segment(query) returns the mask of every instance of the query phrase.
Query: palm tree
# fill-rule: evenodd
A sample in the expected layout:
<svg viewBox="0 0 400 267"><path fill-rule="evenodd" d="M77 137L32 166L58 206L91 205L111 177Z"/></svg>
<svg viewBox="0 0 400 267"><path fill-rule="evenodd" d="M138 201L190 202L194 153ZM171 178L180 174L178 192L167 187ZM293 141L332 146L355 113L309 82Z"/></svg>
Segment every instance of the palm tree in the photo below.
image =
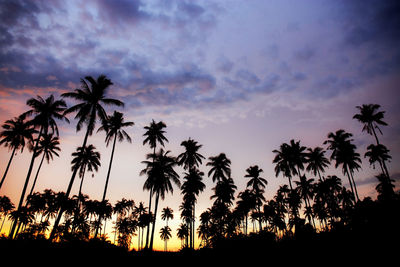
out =
<svg viewBox="0 0 400 267"><path fill-rule="evenodd" d="M81 147L86 147L88 136L92 135L98 118L102 120L106 119L106 113L103 106L104 105L124 106L124 103L116 99L107 98L106 95L110 87L113 83L104 75L100 75L96 80L90 76L86 76L85 79L81 79L81 89L76 89L72 92L62 93L62 97L72 98L73 99L79 101L79 103L69 108L65 111L65 115L76 111L75 119L79 119L76 127L77 131L81 130L83 125L87 124L86 132L83 143ZM62 216L63 210L61 209L55 221L52 232L50 236L50 240L53 239L56 229ZM66 192L66 197L69 197L77 172L73 172Z"/></svg>
<svg viewBox="0 0 400 267"><path fill-rule="evenodd" d="M170 151L163 152L165 151L161 148L158 153L154 154L152 153L147 155L147 159L151 159L143 162L147 166L141 171L140 175L146 174L148 177L143 187L147 189L152 189L153 194L155 194L155 199L154 218L152 231L150 243L150 248L152 251L153 247L154 233L156 221L157 212L159 197L163 199L165 198L165 193L169 192L173 193L172 182L176 184L179 188L180 186L179 176L173 168L177 165L176 158L169 155Z"/></svg>
<svg viewBox="0 0 400 267"><path fill-rule="evenodd" d="M183 240L187 238L189 234L189 233L188 229L187 224L182 223L177 230L177 237L181 240L181 244L183 248Z"/></svg>
<svg viewBox="0 0 400 267"><path fill-rule="evenodd" d="M164 246L164 251L167 251L167 244L168 240L172 237L171 232L171 228L167 226L166 226L160 229L160 238L165 241Z"/></svg>
<svg viewBox="0 0 400 267"><path fill-rule="evenodd" d="M184 167L185 170L189 170L195 167L199 167L200 164L202 164L202 159L206 159L203 155L199 154L198 151L202 146L203 145L198 145L196 141L195 141L189 137L189 139L187 140L182 142L181 145L185 147L185 152L181 153L178 157L177 160L179 165Z"/></svg>
<svg viewBox="0 0 400 267"><path fill-rule="evenodd" d="M106 131L106 140L107 147L113 138L113 145L110 160L105 186L103 194L102 201L106 200L105 199L108 186L111 169L112 164L114 155L115 147L117 139L118 137L118 141L121 142L125 139L130 143L132 142L130 137L123 128L135 125L133 122L124 122L124 118L122 113L114 111L113 115L109 116L103 121L103 125L97 130L102 132L102 130ZM97 230L94 237L97 238ZM100 218L99 225L101 222L101 216Z"/></svg>
<svg viewBox="0 0 400 267"><path fill-rule="evenodd" d="M138 225L139 229L138 240L138 250L140 250L142 248L143 244L143 228L148 224L149 220L145 220L149 217L147 213L147 208L145 207L143 202L140 202L138 206L136 206L134 211L138 216ZM142 228L142 234L141 231L140 231Z"/></svg>
<svg viewBox="0 0 400 267"><path fill-rule="evenodd" d="M245 191L238 193L237 209L244 217L244 232L246 236L248 232L248 230L247 232L248 226L248 215L251 210L256 206L256 203L255 196L252 190L246 189Z"/></svg>
<svg viewBox="0 0 400 267"><path fill-rule="evenodd" d="M342 129L341 129L333 133L332 131L328 135L328 139L323 143L328 145L328 149L332 151L331 160L335 159L335 168L342 164L342 170L344 174L348 176L350 186L354 196L357 201L359 200L356 185L354 181L353 174L354 170L357 170L362 167L358 164L361 163L360 154L355 152L356 146L350 142L353 141L351 133L348 133Z"/></svg>
<svg viewBox="0 0 400 267"><path fill-rule="evenodd" d="M36 132L30 123L25 122L26 115L23 114L18 117L13 118L15 119L8 120L2 125L3 131L0 132L0 137L2 138L0 141L0 145L3 145L11 150L12 150L11 156L8 162L6 169L0 182L0 190L5 179L14 156L19 148L22 154L25 144L26 140L33 142L33 134Z"/></svg>
<svg viewBox="0 0 400 267"><path fill-rule="evenodd" d="M277 153L272 163L276 163L275 170L276 177L282 172L284 176L288 177L289 181L290 188L293 189L291 182L292 175L298 175L300 178L301 176L300 170L304 170L304 165L307 161L306 156L308 155L305 151L306 147L300 145L300 141L295 142L294 139L290 140L290 144L284 143L280 146L280 150L273 150L273 153Z"/></svg>
<svg viewBox="0 0 400 267"><path fill-rule="evenodd" d="M53 134L44 134L39 142L39 145L37 149L37 155L39 155L43 152L43 155L36 173L33 184L30 191L29 195L32 195L35 186L37 181L38 175L39 173L44 159L46 159L47 163L49 163L51 159L52 161L53 159L53 155L59 157L59 155L57 151L61 151L60 147L59 146L59 139L57 136L53 137Z"/></svg>
<svg viewBox="0 0 400 267"><path fill-rule="evenodd" d="M161 215L161 219L166 221L166 226L168 226L168 221L169 219L173 219L174 218L173 214L173 210L171 208L167 207L165 208L163 208Z"/></svg>
<svg viewBox="0 0 400 267"><path fill-rule="evenodd" d="M11 201L7 196L0 196L0 213L3 217L3 219L0 228L0 233L2 229L6 218L10 212L14 210L15 206L14 205Z"/></svg>
<svg viewBox="0 0 400 267"><path fill-rule="evenodd" d="M306 210L311 210L311 206L310 199L312 199L313 195L313 185L314 179L309 179L307 180L305 175L300 176L300 182L295 182L297 186L297 190L302 198L303 198L306 208ZM308 216L307 216L310 223L312 222L315 227L315 224L312 217L310 212L308 212Z"/></svg>
<svg viewBox="0 0 400 267"><path fill-rule="evenodd" d="M100 158L101 157L99 152L95 151L96 148L92 145L90 145L86 147L78 147L75 152L72 153L73 159L71 162L72 166L71 165L71 170L74 172L79 172L79 176L81 179L81 181L79 189L79 196L81 196L81 193L84 177L86 170L90 171L91 172L95 171L97 172L100 165L101 167Z"/></svg>
<svg viewBox="0 0 400 267"><path fill-rule="evenodd" d="M247 174L245 176L246 178L250 178L250 179L247 184L247 187L251 187L253 192L256 204L255 206L257 210L258 213L261 213L261 206L263 202L265 199L263 195L264 191L264 189L268 183L266 179L260 177L260 173L264 171L257 166L259 165L254 165L256 166L251 166L247 169L246 170ZM262 224L261 219L259 216L259 220L260 232L262 229Z"/></svg>
<svg viewBox="0 0 400 267"><path fill-rule="evenodd" d="M195 209L196 197L205 189L205 185L202 181L204 173L198 170L198 169L194 167L189 169L189 172L185 173L184 180L185 180L181 188L182 192L184 196L184 202L190 206L191 215L189 220L191 223L189 227L191 243L190 244L191 248L194 248L194 242L195 236L194 232L195 228Z"/></svg>
<svg viewBox="0 0 400 267"><path fill-rule="evenodd" d="M66 109L66 103L62 100L55 100L53 95L51 95L45 99L37 95L37 99L32 98L27 101L27 105L33 108L24 113L24 115L29 116L34 116L30 122L35 128L39 128L38 134L33 150L33 152L28 171L23 189L20 198L18 206L18 210L22 207L25 197L26 190L28 185L31 173L33 169L34 163L36 156L36 152L39 145L39 142L43 134L48 134L49 132L58 135L59 134L57 125L56 120L64 120L70 122L63 113ZM17 219L13 224L12 228L10 232L10 236L12 239L15 231Z"/></svg>
<svg viewBox="0 0 400 267"><path fill-rule="evenodd" d="M211 196L210 199L216 199L215 201L216 203L220 203L228 207L232 205L233 204L234 196L235 191L237 188L232 178L227 178L229 179L224 179L220 181L218 181L216 185L213 189L215 194Z"/></svg>
<svg viewBox="0 0 400 267"><path fill-rule="evenodd" d="M153 153L155 156L157 144L158 142L163 148L164 146L164 142L168 142L168 140L164 135L165 131L162 129L166 128L166 124L165 123L161 121L157 123L153 119L149 126L145 126L144 129L147 131L142 135L146 137L143 142L143 145L149 143L151 149L152 148L153 149ZM152 205L152 198L153 194L151 186L150 188L143 188L150 191L149 198L149 211L151 211ZM149 243L150 225L149 225L147 229L146 238L146 243L145 247L148 248Z"/></svg>
<svg viewBox="0 0 400 267"><path fill-rule="evenodd" d="M321 181L322 181L321 172L323 173L326 167L327 168L328 167L330 163L328 159L324 156L325 152L322 147L315 147L314 149L310 148L307 149L307 162L308 164L305 171L312 172L315 177L318 173L319 179Z"/></svg>
<svg viewBox="0 0 400 267"><path fill-rule="evenodd" d="M396 182L383 174L381 174L375 177L378 179L379 183L376 187L376 191L378 192L378 200L383 201L392 201L395 196L394 189L395 185L392 183Z"/></svg>
<svg viewBox="0 0 400 267"><path fill-rule="evenodd" d="M367 147L367 151L364 156L365 158L367 157L369 158L369 162L375 169L374 162L378 162L381 168L383 174L385 174L390 179L389 175L385 162L391 159L391 157L389 154L390 151L384 145L380 144L376 145L372 144Z"/></svg>
<svg viewBox="0 0 400 267"><path fill-rule="evenodd" d="M359 113L354 115L353 118L364 124L362 131L366 131L369 134L374 136L377 144L378 145L380 144L375 130L376 128L382 135L382 132L380 128L379 129L379 125L386 126L387 126L387 123L383 121L385 111L378 111L381 106L377 104L364 104L361 106L356 106L356 108L361 112Z"/></svg>
<svg viewBox="0 0 400 267"><path fill-rule="evenodd" d="M217 156L211 157L209 157L209 162L205 165L207 166L211 166L211 168L208 173L209 178L212 174L212 182L224 180L230 178L231 173L230 166L231 162L226 156L223 152Z"/></svg>

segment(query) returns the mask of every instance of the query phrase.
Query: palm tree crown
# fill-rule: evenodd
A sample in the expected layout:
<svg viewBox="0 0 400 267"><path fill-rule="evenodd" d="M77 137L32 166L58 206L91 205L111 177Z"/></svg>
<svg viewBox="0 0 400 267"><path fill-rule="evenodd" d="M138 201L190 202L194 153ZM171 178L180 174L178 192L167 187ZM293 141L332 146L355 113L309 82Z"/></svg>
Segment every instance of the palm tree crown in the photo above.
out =
<svg viewBox="0 0 400 267"><path fill-rule="evenodd" d="M97 117L104 121L107 117L103 105L125 106L123 102L116 99L108 98L107 99L106 94L113 83L104 75L100 75L96 80L91 76L87 76L83 79L81 79L81 89L76 89L72 92L68 92L61 95L63 97L71 98L80 102L66 110L65 114L76 112L75 119L78 119L77 127L77 131L81 130L83 124L87 124L87 135L92 135L96 122Z"/></svg>
<svg viewBox="0 0 400 267"><path fill-rule="evenodd" d="M125 139L130 143L132 142L131 138L126 132L123 128L131 126L135 125L134 124L134 122L125 122L124 119L123 114L119 112L115 111L114 112L111 116L107 116L107 117L103 122L102 126L97 130L100 131L104 130L106 133L106 138L105 140L107 145L107 147L114 136L121 142Z"/></svg>
<svg viewBox="0 0 400 267"><path fill-rule="evenodd" d="M199 145L196 141L190 138L189 139L182 142L181 145L185 147L185 152L182 153L178 156L177 160L179 165L183 165L184 169L186 170L190 169L194 167L199 167L200 164L202 164L202 159L206 158L197 152L202 146L203 145Z"/></svg>
<svg viewBox="0 0 400 267"><path fill-rule="evenodd" d="M322 147L315 147L314 149L310 148L307 149L307 162L308 164L306 168L307 171L310 172L312 171L313 175L317 175L318 174L320 180L322 180L320 172L324 172L325 168L329 167L329 160L324 156L325 152Z"/></svg>
<svg viewBox="0 0 400 267"><path fill-rule="evenodd" d="M84 147L78 147L76 151L72 153L73 159L71 162L72 166L71 167L72 171L77 170L79 171L79 176L82 178L86 170L93 172L94 171L98 171L99 166L101 165L100 160L101 156L99 152L95 151L96 148L91 144L91 145Z"/></svg>
<svg viewBox="0 0 400 267"><path fill-rule="evenodd" d="M231 162L226 156L223 152L217 156L209 157L209 162L205 165L207 166L211 166L211 168L208 173L208 177L212 175L212 178L213 182L218 181L224 180L229 178L231 174L230 166Z"/></svg>
<svg viewBox="0 0 400 267"><path fill-rule="evenodd" d="M3 131L0 132L0 138L2 138L0 141L0 145L3 145L11 150L16 150L20 149L22 153L26 143L26 140L33 141L33 134L36 132L30 123L25 122L26 115L23 114L18 117L8 120L2 125Z"/></svg>
<svg viewBox="0 0 400 267"><path fill-rule="evenodd" d="M379 144L379 141L376 134L375 129L379 129L377 130L382 134L382 130L378 127L380 126L378 125L387 126L387 123L383 121L385 111L378 111L381 106L377 104L363 104L362 106L358 106L356 107L359 111L360 113L354 115L353 118L364 124L362 131L366 131L369 134L374 136L376 140L377 144Z"/></svg>
<svg viewBox="0 0 400 267"><path fill-rule="evenodd" d="M165 123L161 121L157 123L153 120L152 121L149 126L145 126L143 129L148 130L142 135L146 137L143 142L143 146L144 145L149 142L150 147L154 149L156 148L157 142L161 144L161 146L164 146L164 141L168 142L168 140L164 135L165 131L162 129L166 127Z"/></svg>

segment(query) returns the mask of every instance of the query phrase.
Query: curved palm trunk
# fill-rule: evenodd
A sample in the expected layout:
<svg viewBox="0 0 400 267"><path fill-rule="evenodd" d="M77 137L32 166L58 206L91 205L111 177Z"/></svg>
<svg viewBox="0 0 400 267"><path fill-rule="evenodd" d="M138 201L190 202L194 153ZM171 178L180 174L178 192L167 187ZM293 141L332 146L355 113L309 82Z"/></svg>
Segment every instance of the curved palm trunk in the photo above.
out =
<svg viewBox="0 0 400 267"><path fill-rule="evenodd" d="M353 171L351 170L349 171L350 175L350 176L352 180L354 188L355 194L357 201L358 201L360 200L358 194L358 193L354 179L353 175Z"/></svg>
<svg viewBox="0 0 400 267"><path fill-rule="evenodd" d="M116 142L117 136L115 133L114 138L113 145L110 160L105 186L103 194L102 201L104 201L106 196L109 180L112 165L114 154ZM94 238L97 238L98 232L99 227L103 218L102 219L103 215L101 214L100 214L95 233Z"/></svg>
<svg viewBox="0 0 400 267"><path fill-rule="evenodd" d="M36 156L37 146L38 148L40 138L42 135L43 129L43 125L40 129L35 146L33 150L33 152L32 156L27 175L25 182L20 198L17 210L20 210L23 204L25 197L25 195L33 167ZM12 226L12 228L10 232L9 238L13 238L17 224L18 224L18 220L19 219L15 220Z"/></svg>
<svg viewBox="0 0 400 267"><path fill-rule="evenodd" d="M147 227L146 236L146 241L145 248L148 249L149 247L149 238L151 223L149 223ZM149 200L149 212L151 212L152 200L153 191L151 187L150 191ZM155 155L156 149L156 147L154 147L153 150L153 155ZM154 159L153 157L153 161L154 163Z"/></svg>
<svg viewBox="0 0 400 267"><path fill-rule="evenodd" d="M153 249L154 233L156 224L156 220L157 212L159 197L159 192L157 192L156 197L155 204L154 217L152 230L150 244L150 250L154 250Z"/></svg>
<svg viewBox="0 0 400 267"><path fill-rule="evenodd" d="M64 211L65 211L64 207L62 206L57 216L52 229L49 239L51 241L53 240L60 221ZM65 195L67 199L68 198L72 189L73 184L77 173L78 169L75 169L72 174L67 190ZM87 127L87 129L84 140L82 146L82 147L86 147L87 142L89 134L89 127ZM90 123L93 123L95 116L95 110L92 111L92 116L91 120L89 124L90 126Z"/></svg>
<svg viewBox="0 0 400 267"><path fill-rule="evenodd" d="M356 197L355 192L353 186L352 179L351 181L350 173L347 167L345 167L345 171L348 177L349 182L351 189L352 192L354 197L354 200L356 200Z"/></svg>
<svg viewBox="0 0 400 267"><path fill-rule="evenodd" d="M37 171L36 173L32 187L28 196L32 195L33 191L37 181L38 175L40 171L41 167L45 157L45 156L44 152L43 155Z"/></svg>
<svg viewBox="0 0 400 267"><path fill-rule="evenodd" d="M3 175L2 179L0 183L0 190L3 184L7 174L13 158L17 147L13 147L15 148L13 150L10 158L5 171Z"/></svg>

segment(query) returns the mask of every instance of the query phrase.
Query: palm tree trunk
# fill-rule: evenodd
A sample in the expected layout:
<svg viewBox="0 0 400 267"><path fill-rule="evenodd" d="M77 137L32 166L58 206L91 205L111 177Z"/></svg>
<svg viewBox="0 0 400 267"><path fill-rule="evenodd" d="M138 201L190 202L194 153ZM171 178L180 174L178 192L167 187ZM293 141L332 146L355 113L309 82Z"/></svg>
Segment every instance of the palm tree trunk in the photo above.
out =
<svg viewBox="0 0 400 267"><path fill-rule="evenodd" d="M13 150L10 158L5 171L3 175L2 179L0 183L0 190L3 184L7 174L13 158L17 147L13 147L15 148Z"/></svg>
<svg viewBox="0 0 400 267"><path fill-rule="evenodd" d="M372 125L372 128L373 134L375 138L377 145L379 145L380 144L376 133L374 125Z"/></svg>
<svg viewBox="0 0 400 267"><path fill-rule="evenodd" d="M356 200L355 192L354 191L352 181L350 176L349 171L346 165L345 170L345 171L348 177L349 182L351 189L352 192L355 200Z"/></svg>
<svg viewBox="0 0 400 267"><path fill-rule="evenodd" d="M82 188L85 175L85 172L83 172L81 179L79 190L78 196L78 200L80 200L82 195Z"/></svg>
<svg viewBox="0 0 400 267"><path fill-rule="evenodd" d="M64 207L61 207L61 208L56 218L52 231L50 235L49 239L51 242L54 238L55 233L61 219L62 215L64 211ZM67 190L65 195L67 199L72 189L72 188L76 175L78 169L75 169L71 177ZM96 116L96 111L97 110L93 109L91 114L91 118L88 125L93 124ZM87 142L89 134L89 127L87 127L86 133L84 139L82 146L82 147L86 147Z"/></svg>
<svg viewBox="0 0 400 267"><path fill-rule="evenodd" d="M17 210L20 210L23 204L25 197L25 195L29 181L31 173L33 169L34 163L36 156L36 151L39 144L40 138L42 135L43 129L44 131L43 126L41 126L37 139L35 146L33 150L32 156L28 171L24 186L21 194ZM14 235L16 226L18 221L18 219L14 221L9 237L10 238L12 239Z"/></svg>
<svg viewBox="0 0 400 267"><path fill-rule="evenodd" d="M36 173L32 187L28 196L32 195L34 188L35 187L38 176L39 173L43 162L45 157L45 153L43 153L43 155L37 171Z"/></svg>
<svg viewBox="0 0 400 267"><path fill-rule="evenodd" d="M353 184L355 193L355 195L358 202L360 200L358 194L358 193L354 179L352 170L349 171Z"/></svg>
<svg viewBox="0 0 400 267"><path fill-rule="evenodd" d="M195 247L195 204L193 204L193 211L192 226L192 249L196 248Z"/></svg>
<svg viewBox="0 0 400 267"><path fill-rule="evenodd" d="M105 186L103 194L102 201L104 201L106 196L109 180L112 165L114 154L116 142L117 136L115 133L113 144L112 151L109 164ZM95 233L94 238L97 238L98 232L98 227L96 227L96 229ZM100 224L102 220L102 213L99 217L98 225L100 225Z"/></svg>
<svg viewBox="0 0 400 267"><path fill-rule="evenodd" d="M146 241L145 248L148 249L149 247L149 239L150 229L151 223L149 223L147 227L146 236ZM149 212L151 212L152 199L153 191L152 193L152 188L150 188L149 205ZM155 155L156 149L156 145L153 149L153 155ZM153 164L154 162L154 157L153 159Z"/></svg>
<svg viewBox="0 0 400 267"><path fill-rule="evenodd" d="M156 220L157 212L159 197L159 192L157 192L156 197L155 208L154 213L154 217L152 231L150 243L150 250L154 250L153 249L154 233L156 224Z"/></svg>

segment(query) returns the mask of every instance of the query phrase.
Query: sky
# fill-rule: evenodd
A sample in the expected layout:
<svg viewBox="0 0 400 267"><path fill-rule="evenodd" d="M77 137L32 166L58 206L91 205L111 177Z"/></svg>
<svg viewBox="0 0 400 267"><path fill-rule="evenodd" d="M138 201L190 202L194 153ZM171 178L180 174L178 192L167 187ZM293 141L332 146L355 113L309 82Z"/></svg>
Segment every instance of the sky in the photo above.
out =
<svg viewBox="0 0 400 267"><path fill-rule="evenodd" d="M380 104L389 126L382 128L381 142L389 148L393 160L387 165L398 186L400 178L400 167L396 164L400 159L400 5L398 1L371 0L361 1L294 0L266 1L189 1L179 0L131 1L127 0L47 1L0 0L0 122L16 116L27 110L26 101L37 95L46 97L52 94L56 96L79 87L79 80L88 75L96 77L103 73L113 81L108 96L123 100L125 108L117 108L134 126L127 130L133 140L132 144L125 142L117 144L107 197L113 203L123 198L148 203L148 192L141 189L146 177L139 175L145 155L151 151L149 147L142 145L144 128L152 119L166 122L167 149L176 156L183 152L180 142L191 137L203 145L200 151L206 158L224 152L232 162L232 176L240 192L246 188L245 170L251 165L259 165L264 171L262 176L268 180L265 198L271 199L280 185L288 182L282 176L275 177L272 151L291 139L300 140L302 145L309 147L321 146L328 133L341 129L351 132L363 160L362 169L354 175L361 197L376 197L375 189L379 168L373 169L363 157L367 146L375 141L373 137L361 131L363 125L352 119L358 105L373 103ZM71 124L59 122L62 153L49 164L42 167L37 186L38 192L50 187L55 191L65 191L69 182L71 154L83 141L84 131L75 132L76 122L70 115ZM101 199L111 150L104 142L104 133L98 133L89 139L101 153L102 167L93 177L87 175L82 190L93 199ZM9 196L14 203L18 202L28 167L31 154L26 150L16 156L0 194ZM179 209L183 197L176 186L173 193L160 202L159 210L167 206L174 210L174 220L170 222L173 238L169 243L169 249L178 249L181 243L176 237L176 228L180 224ZM212 180L205 175L206 190L198 197L196 216L212 205ZM10 153L6 147L0 149L0 171L4 172ZM337 174L348 185L341 171L331 166L325 174ZM163 244L156 230L156 247L162 250ZM77 193L79 184L77 179L72 193ZM157 230L165 224L158 217ZM203 164L200 169L207 174L208 168ZM181 168L175 168L180 175L184 172ZM67 99L69 107L76 103Z"/></svg>

